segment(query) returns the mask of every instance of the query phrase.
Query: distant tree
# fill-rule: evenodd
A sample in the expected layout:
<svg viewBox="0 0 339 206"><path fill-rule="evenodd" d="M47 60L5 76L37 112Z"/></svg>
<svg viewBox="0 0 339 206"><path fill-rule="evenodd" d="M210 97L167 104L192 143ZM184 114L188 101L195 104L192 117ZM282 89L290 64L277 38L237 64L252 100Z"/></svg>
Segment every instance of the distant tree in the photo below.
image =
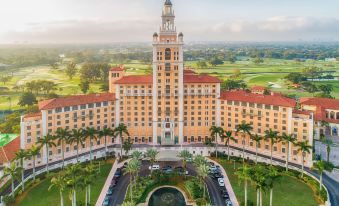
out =
<svg viewBox="0 0 339 206"><path fill-rule="evenodd" d="M307 82L303 82L302 85L305 90L310 93L314 96L314 93L318 91L318 90L317 86L310 82L306 81Z"/></svg>
<svg viewBox="0 0 339 206"><path fill-rule="evenodd" d="M56 84L54 82L45 80L40 80L36 83L39 85L40 85L42 91L45 91L46 94L49 94L51 91L56 90Z"/></svg>
<svg viewBox="0 0 339 206"><path fill-rule="evenodd" d="M317 78L320 78L322 74L322 69L318 68L319 67L311 66L313 67L304 68L302 72L305 76L312 79L312 81Z"/></svg>
<svg viewBox="0 0 339 206"><path fill-rule="evenodd" d="M100 87L100 91L104 92L108 92L109 90L109 82L107 81L103 83L102 83Z"/></svg>
<svg viewBox="0 0 339 206"><path fill-rule="evenodd" d="M12 77L10 76L2 76L0 79L0 80L4 85L12 79Z"/></svg>
<svg viewBox="0 0 339 206"><path fill-rule="evenodd" d="M211 65L215 67L215 66L224 64L224 62L220 59L217 57L213 57L215 58L212 58L209 62Z"/></svg>
<svg viewBox="0 0 339 206"><path fill-rule="evenodd" d="M128 140L125 140L123 144L123 148L125 152L125 154L126 156L131 149L133 144L133 143L130 139L126 139Z"/></svg>
<svg viewBox="0 0 339 206"><path fill-rule="evenodd" d="M27 106L25 112L25 114L31 114L36 113L40 111L38 105L34 104L36 105Z"/></svg>
<svg viewBox="0 0 339 206"><path fill-rule="evenodd" d="M230 56L226 59L232 64L236 62L236 57L234 56Z"/></svg>
<svg viewBox="0 0 339 206"><path fill-rule="evenodd" d="M72 80L75 75L76 75L77 71L76 64L73 62L69 63L68 63L66 67L66 71L65 69L66 74L69 78L70 79Z"/></svg>
<svg viewBox="0 0 339 206"><path fill-rule="evenodd" d="M37 101L36 97L33 93L29 92L24 92L26 93L23 93L20 97L18 104L18 105L23 106L27 106L25 105L29 106L37 103Z"/></svg>
<svg viewBox="0 0 339 206"><path fill-rule="evenodd" d="M231 77L233 78L237 78L241 77L241 70L239 69L235 69L234 68L233 73Z"/></svg>
<svg viewBox="0 0 339 206"><path fill-rule="evenodd" d="M301 73L291 73L289 74L284 78L291 82L295 84L298 84L302 82L307 80L307 78Z"/></svg>
<svg viewBox="0 0 339 206"><path fill-rule="evenodd" d="M242 89L246 89L247 87L246 83L242 80L239 80L229 79L225 81L221 84L222 91L223 90L227 90Z"/></svg>
<svg viewBox="0 0 339 206"><path fill-rule="evenodd" d="M253 61L255 64L259 64L264 63L264 59L260 58L262 57L257 56L257 57L253 59Z"/></svg>
<svg viewBox="0 0 339 206"><path fill-rule="evenodd" d="M205 62L207 61L199 61L196 63L197 67L197 68L202 69L204 69L208 67L207 63Z"/></svg>
<svg viewBox="0 0 339 206"><path fill-rule="evenodd" d="M59 69L59 66L57 62L53 62L55 63L51 63L50 66L53 70L55 70Z"/></svg>
<svg viewBox="0 0 339 206"><path fill-rule="evenodd" d="M47 94L46 98L49 99L59 98L60 96L58 94L54 93L51 93Z"/></svg>
<svg viewBox="0 0 339 206"><path fill-rule="evenodd" d="M20 132L20 118L21 114L18 112L14 112L14 113L7 115L4 117L2 122L0 125L0 133L15 134L19 134Z"/></svg>
<svg viewBox="0 0 339 206"><path fill-rule="evenodd" d="M324 84L326 85L319 85L319 89L325 94L330 94L333 90L333 86L329 84Z"/></svg>
<svg viewBox="0 0 339 206"><path fill-rule="evenodd" d="M81 81L81 83L79 85L81 90L85 95L87 93L90 87L90 85L88 81Z"/></svg>

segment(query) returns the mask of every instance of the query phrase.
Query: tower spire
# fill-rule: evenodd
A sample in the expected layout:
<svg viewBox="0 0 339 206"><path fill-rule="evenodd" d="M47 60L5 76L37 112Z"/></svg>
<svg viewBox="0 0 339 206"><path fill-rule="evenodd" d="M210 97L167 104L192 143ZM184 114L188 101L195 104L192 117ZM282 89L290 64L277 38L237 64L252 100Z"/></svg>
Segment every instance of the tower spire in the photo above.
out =
<svg viewBox="0 0 339 206"><path fill-rule="evenodd" d="M171 0L166 0L165 3L165 5L169 5L172 6Z"/></svg>

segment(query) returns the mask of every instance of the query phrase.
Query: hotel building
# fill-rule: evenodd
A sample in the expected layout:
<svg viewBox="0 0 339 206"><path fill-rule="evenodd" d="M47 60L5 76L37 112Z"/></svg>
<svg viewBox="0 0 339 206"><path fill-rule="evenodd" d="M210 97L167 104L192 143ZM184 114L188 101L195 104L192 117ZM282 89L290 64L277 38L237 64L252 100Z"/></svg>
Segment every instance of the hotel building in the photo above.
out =
<svg viewBox="0 0 339 206"><path fill-rule="evenodd" d="M238 148L242 148L242 144L246 144L246 149L255 151L256 144L247 136L244 143L240 134L235 133L235 127L243 121L253 126L253 133L264 135L265 130L271 129L278 131L280 135L284 132L288 134L292 134L300 141L308 140L311 145L313 141L313 112L296 110L296 102L279 94L272 93L267 95L257 87L251 92L241 90L233 91L221 91L221 80L215 77L203 74L197 74L193 70L185 69L183 55L184 35L177 32L175 25L175 15L170 0L166 0L162 13L162 20L160 31L153 34L153 71L151 75L142 75L136 76L126 75L124 67L112 68L109 74L109 93L74 96L47 100L39 102L40 113L23 116L21 120L21 148L28 149L42 137L48 134L54 134L58 128L65 128L69 130L89 127L93 127L99 130L106 127L113 128L124 122L131 136L123 136L124 140L128 138L141 148L148 145L177 149L183 147L195 152L196 148L207 148L204 144L206 138L210 138L210 126L220 126L229 131L233 131L237 141L231 141L231 145ZM274 145L273 156L285 160L287 152L290 154L290 161L301 164L301 155L293 145L288 152L286 146L282 141ZM51 161L59 160L61 156L61 150L60 145L50 149L48 156ZM260 144L259 153L270 155L270 141L263 140ZM109 143L111 150L120 153L118 147L120 143L119 139L110 138ZM67 156L75 155L76 145L66 144L64 150ZM38 164L46 163L47 157L43 148L41 154L38 158ZM305 165L312 166L312 153L306 156ZM88 152L89 142L87 142L80 147L80 152ZM104 143L102 139L95 142L95 148L102 148ZM217 142L223 146L226 142L218 137Z"/></svg>

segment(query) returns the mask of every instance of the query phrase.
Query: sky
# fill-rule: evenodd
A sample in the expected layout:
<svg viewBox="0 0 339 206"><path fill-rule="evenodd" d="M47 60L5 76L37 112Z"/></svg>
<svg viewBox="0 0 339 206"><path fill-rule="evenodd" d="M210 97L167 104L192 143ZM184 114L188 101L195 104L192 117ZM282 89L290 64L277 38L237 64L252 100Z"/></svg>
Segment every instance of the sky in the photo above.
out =
<svg viewBox="0 0 339 206"><path fill-rule="evenodd" d="M152 34L159 30L161 10L164 0L0 0L0 43L31 43L35 44L44 43L103 43L126 42L148 42L152 40ZM339 41L339 0L333 0L172 0L176 16L177 30L183 32L185 36L185 41L224 41L228 42L241 41Z"/></svg>

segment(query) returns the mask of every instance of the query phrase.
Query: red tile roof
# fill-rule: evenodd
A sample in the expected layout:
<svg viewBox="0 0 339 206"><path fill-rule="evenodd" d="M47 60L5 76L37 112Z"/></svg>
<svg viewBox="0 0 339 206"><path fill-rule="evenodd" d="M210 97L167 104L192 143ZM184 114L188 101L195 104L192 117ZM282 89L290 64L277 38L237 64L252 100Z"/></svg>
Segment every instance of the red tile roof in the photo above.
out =
<svg viewBox="0 0 339 206"><path fill-rule="evenodd" d="M339 119L332 119L326 118L326 113L325 108L319 107L317 107L314 117L315 120L318 121L323 121L331 123L339 124Z"/></svg>
<svg viewBox="0 0 339 206"><path fill-rule="evenodd" d="M330 109L339 110L339 101L338 99L320 98L301 98L300 101L301 104L308 105L320 106L325 109Z"/></svg>
<svg viewBox="0 0 339 206"><path fill-rule="evenodd" d="M153 76L151 75L131 75L129 76L125 76L115 82L115 84L152 84L153 80Z"/></svg>
<svg viewBox="0 0 339 206"><path fill-rule="evenodd" d="M102 93L100 94L93 94L83 95L73 96L61 98L57 98L43 101L38 103L40 111L41 110L45 110L57 108L62 107L79 105L84 104L100 102L107 101L115 101L115 94L113 93Z"/></svg>
<svg viewBox="0 0 339 206"><path fill-rule="evenodd" d="M129 76L125 76L115 82L115 84L152 84L153 82L153 76L151 75L133 75ZM219 83L223 82L219 79L215 77L207 75L194 75L191 73L184 75L184 83Z"/></svg>
<svg viewBox="0 0 339 206"><path fill-rule="evenodd" d="M184 83L220 83L222 82L219 78L208 75L202 74L200 75L184 75Z"/></svg>
<svg viewBox="0 0 339 206"><path fill-rule="evenodd" d="M293 113L296 114L309 115L313 113L314 112L302 110L293 110Z"/></svg>
<svg viewBox="0 0 339 206"><path fill-rule="evenodd" d="M111 68L111 71L124 71L124 68L119 67L118 67Z"/></svg>
<svg viewBox="0 0 339 206"><path fill-rule="evenodd" d="M37 112L39 113L28 114L24 115L24 118L28 118L37 117L41 117L41 112Z"/></svg>
<svg viewBox="0 0 339 206"><path fill-rule="evenodd" d="M266 90L266 87L262 86L255 86L251 87L252 90L257 91L262 91Z"/></svg>
<svg viewBox="0 0 339 206"><path fill-rule="evenodd" d="M10 161L15 158L15 153L20 150L20 138L18 135L18 137L3 147L0 147L0 164L2 164Z"/></svg>
<svg viewBox="0 0 339 206"><path fill-rule="evenodd" d="M184 72L185 76L187 74L196 74L196 72L190 69L185 69Z"/></svg>
<svg viewBox="0 0 339 206"><path fill-rule="evenodd" d="M296 103L295 100L279 95L273 94L275 95L265 95L259 94L249 93L243 90L236 90L232 91L221 91L221 95L220 99L225 100L229 100L245 102L256 103L279 106L290 107L295 107Z"/></svg>

